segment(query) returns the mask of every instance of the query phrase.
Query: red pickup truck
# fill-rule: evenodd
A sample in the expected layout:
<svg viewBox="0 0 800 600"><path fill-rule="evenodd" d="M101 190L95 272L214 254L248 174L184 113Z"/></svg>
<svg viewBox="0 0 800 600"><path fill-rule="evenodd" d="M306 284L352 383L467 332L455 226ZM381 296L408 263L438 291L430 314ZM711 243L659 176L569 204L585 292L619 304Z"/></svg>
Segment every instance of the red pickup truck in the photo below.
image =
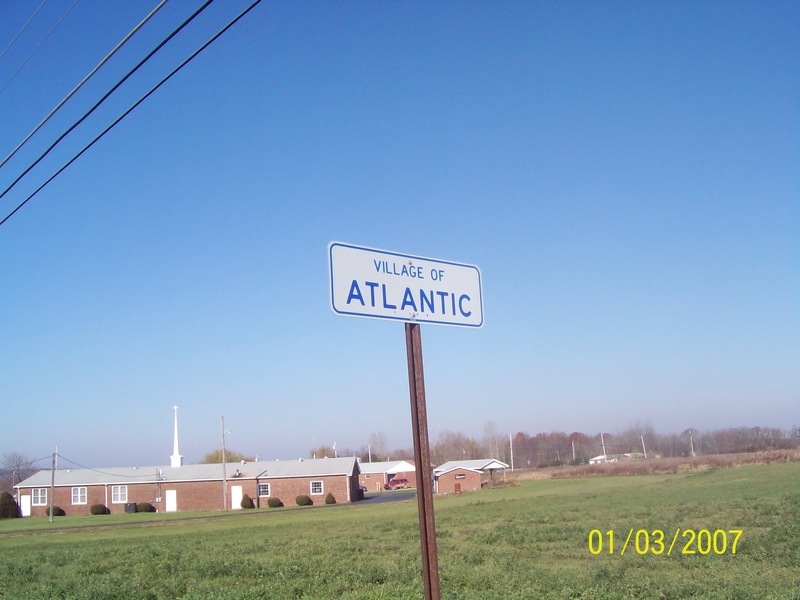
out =
<svg viewBox="0 0 800 600"><path fill-rule="evenodd" d="M397 479L393 479L384 485L384 489L387 490L405 489L409 487L409 481L404 478L399 478Z"/></svg>

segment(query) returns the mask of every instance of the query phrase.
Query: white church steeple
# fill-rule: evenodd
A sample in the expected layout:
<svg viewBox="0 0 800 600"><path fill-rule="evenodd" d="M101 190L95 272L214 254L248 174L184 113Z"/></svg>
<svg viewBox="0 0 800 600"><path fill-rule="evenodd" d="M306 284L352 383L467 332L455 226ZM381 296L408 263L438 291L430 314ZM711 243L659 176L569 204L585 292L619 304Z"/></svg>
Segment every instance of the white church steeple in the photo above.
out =
<svg viewBox="0 0 800 600"><path fill-rule="evenodd" d="M171 463L171 467L176 468L182 466L182 462L183 458L179 452L178 427L177 411L178 409L177 405L173 406L174 416L174 429L173 452L172 456L170 458Z"/></svg>

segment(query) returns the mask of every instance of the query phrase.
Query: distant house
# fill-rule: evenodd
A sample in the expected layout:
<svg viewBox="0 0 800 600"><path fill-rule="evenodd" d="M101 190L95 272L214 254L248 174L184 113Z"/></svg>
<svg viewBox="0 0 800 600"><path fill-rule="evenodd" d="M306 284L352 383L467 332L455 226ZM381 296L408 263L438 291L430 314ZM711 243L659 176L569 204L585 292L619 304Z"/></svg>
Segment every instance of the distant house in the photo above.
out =
<svg viewBox="0 0 800 600"><path fill-rule="evenodd" d="M618 461L618 455L599 455L589 459L589 464L594 465L592 464L614 463Z"/></svg>
<svg viewBox="0 0 800 600"><path fill-rule="evenodd" d="M359 484L364 487L367 491L381 491L388 482L395 479L407 479L409 487L416 487L416 474L415 465L404 460L399 461L365 462L359 462L360 473L359 476Z"/></svg>
<svg viewBox="0 0 800 600"><path fill-rule="evenodd" d="M481 488L483 475L481 471L462 467L454 467L444 471L440 471L435 477L434 490L436 494L456 494L473 491L477 491Z"/></svg>
<svg viewBox="0 0 800 600"><path fill-rule="evenodd" d="M43 470L14 486L23 516L46 516L52 492L54 505L61 507L68 515L90 514L90 506L103 503L112 513L131 511L136 503L150 502L160 512L204 510L240 509L243 496L247 494L257 506L266 506L268 498L277 497L288 506L294 504L296 496L306 494L316 503L322 503L329 492L339 502L352 502L359 498L358 482L359 466L355 457L290 461L266 461L231 463L226 465L227 489L223 497L223 470L221 464L184 465L176 467L140 467L88 469ZM55 481L51 489L51 477Z"/></svg>
<svg viewBox="0 0 800 600"><path fill-rule="evenodd" d="M638 460L646 458L645 454L637 452L633 452L631 453L627 453L612 455L599 455L589 459L589 464L616 463L620 461L631 460Z"/></svg>
<svg viewBox="0 0 800 600"><path fill-rule="evenodd" d="M486 485L490 484L494 479L496 471L504 471L510 466L495 459L476 459L474 460L465 460L449 461L433 470L434 482L434 491L439 494L459 493L469 491L475 491Z"/></svg>

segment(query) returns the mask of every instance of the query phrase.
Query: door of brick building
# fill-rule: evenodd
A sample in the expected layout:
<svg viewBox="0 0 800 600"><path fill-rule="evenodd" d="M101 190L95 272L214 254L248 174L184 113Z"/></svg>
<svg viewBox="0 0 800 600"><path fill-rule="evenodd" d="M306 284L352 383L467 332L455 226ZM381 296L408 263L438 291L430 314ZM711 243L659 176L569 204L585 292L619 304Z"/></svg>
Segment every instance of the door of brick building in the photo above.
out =
<svg viewBox="0 0 800 600"><path fill-rule="evenodd" d="M166 490L165 501L165 512L177 512L177 490Z"/></svg>
<svg viewBox="0 0 800 600"><path fill-rule="evenodd" d="M234 510L243 508L241 505L243 497L243 486L231 486L231 504L230 508Z"/></svg>

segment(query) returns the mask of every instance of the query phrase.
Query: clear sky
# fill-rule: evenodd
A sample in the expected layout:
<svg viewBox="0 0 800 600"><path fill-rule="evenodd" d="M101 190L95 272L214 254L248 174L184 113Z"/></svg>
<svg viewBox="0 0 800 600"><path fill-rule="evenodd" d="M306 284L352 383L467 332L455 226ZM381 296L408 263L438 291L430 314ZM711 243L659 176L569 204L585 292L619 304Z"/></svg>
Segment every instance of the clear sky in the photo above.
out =
<svg viewBox="0 0 800 600"><path fill-rule="evenodd" d="M706 2L264 2L172 79L0 228L0 451L43 457L58 447L61 455L87 466L164 465L172 452L172 405L179 405L182 454L192 463L220 445L220 418L225 415L228 448L267 459L306 456L313 445L366 446L370 433L383 431L391 447L412 446L403 324L334 316L329 306L327 244L333 240L478 265L483 276L484 328L421 327L431 439L450 429L480 438L490 420L500 433L554 431L613 432L644 423L663 433L757 425L787 429L800 423L800 8L797 2ZM79 2L10 82L12 75L73 0L50 0L0 62L0 154L4 156L156 5L156 1ZM213 4L0 201L2 218L97 133L247 4L238 0ZM199 3L172 0L0 172L2 190ZM0 2L0 52L6 48L40 1Z"/></svg>

